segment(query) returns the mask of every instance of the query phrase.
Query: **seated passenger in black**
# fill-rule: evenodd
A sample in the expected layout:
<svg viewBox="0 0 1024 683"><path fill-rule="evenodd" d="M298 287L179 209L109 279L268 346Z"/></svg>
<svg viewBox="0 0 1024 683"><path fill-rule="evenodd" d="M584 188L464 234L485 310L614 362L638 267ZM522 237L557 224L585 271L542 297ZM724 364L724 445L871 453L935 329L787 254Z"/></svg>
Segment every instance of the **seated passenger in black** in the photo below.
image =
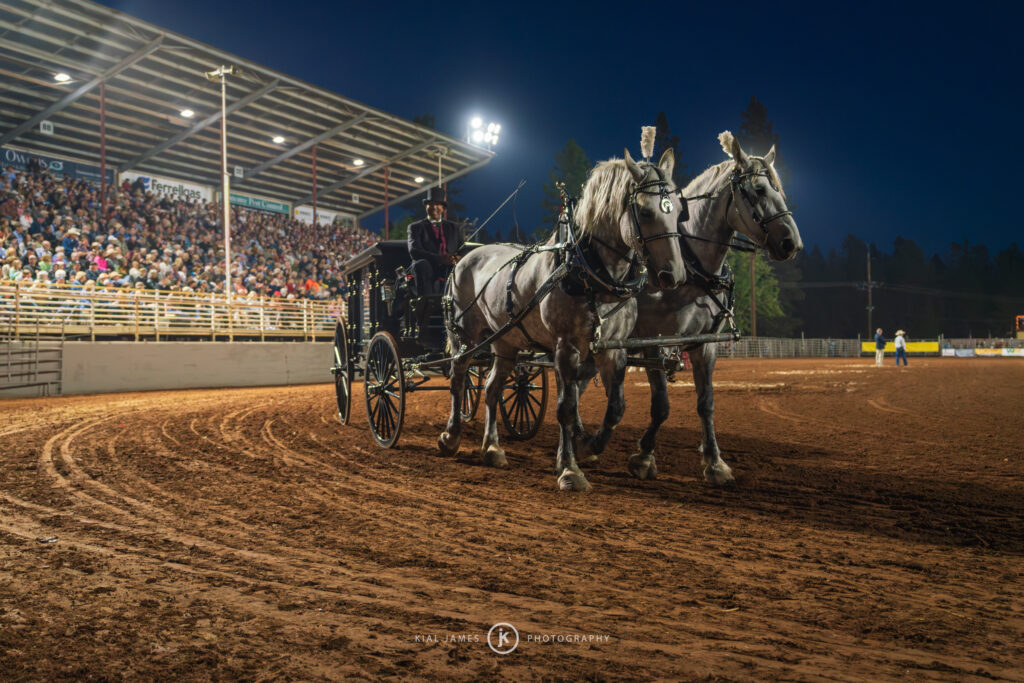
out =
<svg viewBox="0 0 1024 683"><path fill-rule="evenodd" d="M442 282L456 262L458 251L462 244L461 231L454 223L443 219L446 203L443 187L434 187L429 189L426 197L423 201L426 209L427 217L409 226L408 233L408 247L412 261L411 269L415 276L420 295L441 293Z"/></svg>

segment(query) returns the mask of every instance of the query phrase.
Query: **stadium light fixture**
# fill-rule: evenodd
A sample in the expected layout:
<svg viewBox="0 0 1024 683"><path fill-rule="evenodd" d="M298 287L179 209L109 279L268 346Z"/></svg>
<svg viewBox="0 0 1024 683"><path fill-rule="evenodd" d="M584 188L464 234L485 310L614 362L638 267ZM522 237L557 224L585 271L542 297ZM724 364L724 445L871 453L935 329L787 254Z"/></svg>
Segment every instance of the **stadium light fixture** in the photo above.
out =
<svg viewBox="0 0 1024 683"><path fill-rule="evenodd" d="M276 136L272 138L272 140L275 144L282 144L285 142L285 138L282 136Z"/></svg>
<svg viewBox="0 0 1024 683"><path fill-rule="evenodd" d="M180 111L180 116L184 118L191 118L196 114L192 109L186 108Z"/></svg>
<svg viewBox="0 0 1024 683"><path fill-rule="evenodd" d="M414 178L414 181L418 184L423 183L424 181L424 177L420 176L418 176Z"/></svg>
<svg viewBox="0 0 1024 683"><path fill-rule="evenodd" d="M66 83L71 80L71 76L64 72L61 72L54 74L54 80L60 83Z"/></svg>
<svg viewBox="0 0 1024 683"><path fill-rule="evenodd" d="M484 120L479 116L475 116L470 119L466 134L466 141L479 146L486 146L489 150L497 144L500 131L501 131L501 125L495 122L488 122L484 127Z"/></svg>
<svg viewBox="0 0 1024 683"><path fill-rule="evenodd" d="M360 158L356 158L352 162L354 166L359 167L363 166L365 162L364 161L364 160Z"/></svg>

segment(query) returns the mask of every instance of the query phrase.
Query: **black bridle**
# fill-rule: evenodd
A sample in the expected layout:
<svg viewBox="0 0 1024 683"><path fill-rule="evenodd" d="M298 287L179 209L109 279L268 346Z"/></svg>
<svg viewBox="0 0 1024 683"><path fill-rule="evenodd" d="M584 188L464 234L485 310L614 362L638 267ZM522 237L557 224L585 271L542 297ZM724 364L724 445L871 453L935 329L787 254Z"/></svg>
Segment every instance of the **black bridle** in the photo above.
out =
<svg viewBox="0 0 1024 683"><path fill-rule="evenodd" d="M769 224L783 217L792 215L792 211L786 210L762 218L759 211L760 198L753 186L751 178L760 176L764 177L769 184L776 192L780 192L780 188L776 186L774 179L768 171L749 171L745 173L740 173L737 167L732 174L731 183L734 193L738 192L747 205L753 219L767 236Z"/></svg>
<svg viewBox="0 0 1024 683"><path fill-rule="evenodd" d="M632 183L630 194L626 201L634 239L639 247L639 259L637 250L632 247L625 253L593 235L573 235L574 218L573 214L574 203L567 195L562 198L568 214L569 242L572 246L573 256L572 260L585 276L585 281L595 283L604 293L623 298L634 296L647 285L646 263L650 254L647 245L656 240L680 237L681 232L679 228L689 215L686 203L682 202L681 218L677 222L676 230L645 236L641 230L638 199L640 195L657 195L661 197L659 208L664 213L671 213L674 207L670 198L674 191L658 165L644 163L645 168L653 170L658 178L647 181L647 173L642 181ZM584 238L592 242L596 242L630 263L629 273L636 273L632 278L621 280L614 279L604 266L594 267L590 262L595 255L583 244Z"/></svg>

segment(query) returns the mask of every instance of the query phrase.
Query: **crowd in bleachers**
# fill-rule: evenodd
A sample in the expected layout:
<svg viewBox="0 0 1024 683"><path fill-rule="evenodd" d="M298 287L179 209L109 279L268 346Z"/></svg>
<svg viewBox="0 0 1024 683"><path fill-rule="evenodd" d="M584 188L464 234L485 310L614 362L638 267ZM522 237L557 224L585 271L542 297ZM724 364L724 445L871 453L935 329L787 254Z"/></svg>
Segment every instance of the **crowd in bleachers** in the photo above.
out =
<svg viewBox="0 0 1024 683"><path fill-rule="evenodd" d="M2 172L0 196L0 281L21 281L37 287L54 284L85 288L143 289L172 292L224 293L224 247L220 205L214 202L190 201L150 193L140 181L109 187L105 211L102 207L100 188L84 180L56 177L36 162L24 173L9 167ZM350 257L376 242L375 234L355 226L313 226L283 215L233 208L231 237L232 283L236 296L327 300L339 297L343 287L341 268Z"/></svg>

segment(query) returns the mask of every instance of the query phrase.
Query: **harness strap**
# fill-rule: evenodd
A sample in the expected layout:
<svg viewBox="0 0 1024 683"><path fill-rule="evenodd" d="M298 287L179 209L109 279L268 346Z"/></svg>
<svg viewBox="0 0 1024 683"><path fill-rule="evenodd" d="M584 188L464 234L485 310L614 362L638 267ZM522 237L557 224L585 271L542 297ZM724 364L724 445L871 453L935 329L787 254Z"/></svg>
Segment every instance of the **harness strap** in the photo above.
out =
<svg viewBox="0 0 1024 683"><path fill-rule="evenodd" d="M526 304L516 315L512 317L500 328L474 347L470 349L463 350L454 356L454 360L458 360L472 354L488 346L518 324L551 292L555 285L568 274L568 268L563 264L554 270Z"/></svg>

